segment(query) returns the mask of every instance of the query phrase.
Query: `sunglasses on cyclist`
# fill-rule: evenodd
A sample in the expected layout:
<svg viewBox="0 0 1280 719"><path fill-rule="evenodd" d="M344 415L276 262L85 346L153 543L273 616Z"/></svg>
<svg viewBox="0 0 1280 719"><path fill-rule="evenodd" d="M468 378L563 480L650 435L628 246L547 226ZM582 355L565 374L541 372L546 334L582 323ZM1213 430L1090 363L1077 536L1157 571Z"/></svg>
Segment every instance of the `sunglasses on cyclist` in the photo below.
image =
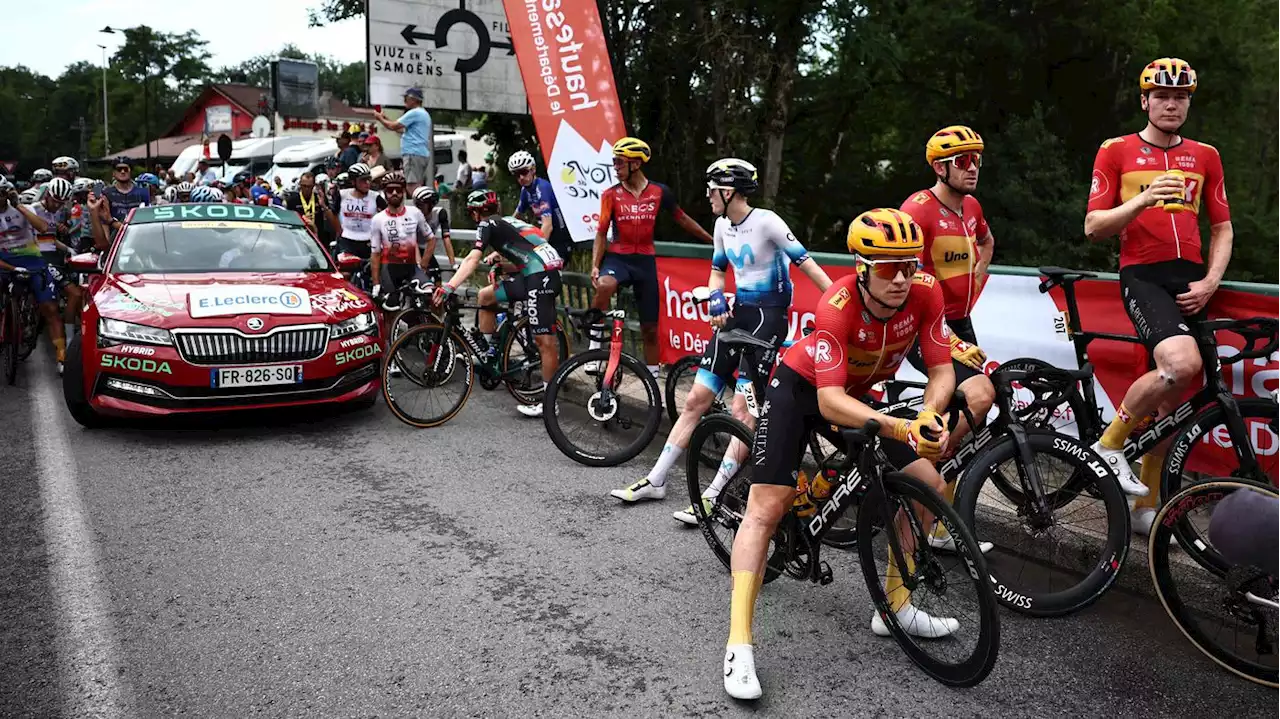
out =
<svg viewBox="0 0 1280 719"><path fill-rule="evenodd" d="M867 266L871 274L884 280L893 281L901 273L909 281L919 269L919 262L916 258L875 260L861 257L858 260L860 264Z"/></svg>
<svg viewBox="0 0 1280 719"><path fill-rule="evenodd" d="M982 155L975 153L965 153L942 161L951 163L959 170L966 171L974 167L980 168L982 165Z"/></svg>
<svg viewBox="0 0 1280 719"><path fill-rule="evenodd" d="M533 168L524 168L516 171L516 175L522 177L533 173Z"/></svg>

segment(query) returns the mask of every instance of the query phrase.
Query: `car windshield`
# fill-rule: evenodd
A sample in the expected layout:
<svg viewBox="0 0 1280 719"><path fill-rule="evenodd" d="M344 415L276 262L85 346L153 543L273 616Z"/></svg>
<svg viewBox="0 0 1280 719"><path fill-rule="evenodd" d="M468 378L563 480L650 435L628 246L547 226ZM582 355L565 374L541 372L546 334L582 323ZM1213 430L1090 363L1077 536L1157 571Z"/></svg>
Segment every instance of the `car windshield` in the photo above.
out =
<svg viewBox="0 0 1280 719"><path fill-rule="evenodd" d="M333 272L328 258L319 245L304 229L261 222L221 222L201 221L137 224L129 227L122 238L114 260L113 272L124 273L284 272Z"/></svg>

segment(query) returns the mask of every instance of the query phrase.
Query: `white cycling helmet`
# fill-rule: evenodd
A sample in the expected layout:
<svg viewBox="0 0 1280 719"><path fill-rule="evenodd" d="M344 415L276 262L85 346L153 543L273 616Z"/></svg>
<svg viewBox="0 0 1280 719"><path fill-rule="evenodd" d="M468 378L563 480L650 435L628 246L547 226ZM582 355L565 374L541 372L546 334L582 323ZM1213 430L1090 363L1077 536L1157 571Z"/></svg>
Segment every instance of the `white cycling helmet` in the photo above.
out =
<svg viewBox="0 0 1280 719"><path fill-rule="evenodd" d="M82 177L76 179L73 183L73 192L77 194L91 191L95 182L91 179Z"/></svg>
<svg viewBox="0 0 1280 719"><path fill-rule="evenodd" d="M25 190L19 194L18 201L20 204L27 205L32 205L39 201L39 190L34 188Z"/></svg>
<svg viewBox="0 0 1280 719"><path fill-rule="evenodd" d="M439 198L438 192L433 188L426 186L421 186L414 191L413 196L415 203L420 203L424 204L437 202Z"/></svg>
<svg viewBox="0 0 1280 719"><path fill-rule="evenodd" d="M78 161L71 157L67 156L60 156L52 161L51 167L54 173L63 172L78 172L79 166Z"/></svg>
<svg viewBox="0 0 1280 719"><path fill-rule="evenodd" d="M176 185L171 185L165 188L163 196L165 200L171 203L176 201L178 189Z"/></svg>
<svg viewBox="0 0 1280 719"><path fill-rule="evenodd" d="M179 195L188 195L196 188L191 182L183 181L176 186L176 193Z"/></svg>
<svg viewBox="0 0 1280 719"><path fill-rule="evenodd" d="M196 203L211 203L218 202L216 195L217 189L207 186L202 185L193 188L190 193L190 201Z"/></svg>
<svg viewBox="0 0 1280 719"><path fill-rule="evenodd" d="M527 151L521 150L514 153L510 156L507 164L510 172L515 173L520 170L535 167L536 163L535 158Z"/></svg>
<svg viewBox="0 0 1280 719"><path fill-rule="evenodd" d="M46 184L45 189L46 194L61 202L65 202L70 199L74 191L71 181L60 177L55 177Z"/></svg>
<svg viewBox="0 0 1280 719"><path fill-rule="evenodd" d="M53 178L53 175L51 171L47 169L41 168L33 172L30 178L30 182L33 184L42 184L47 182Z"/></svg>
<svg viewBox="0 0 1280 719"><path fill-rule="evenodd" d="M372 171L370 167L364 163L355 163L349 167L346 173L349 179L353 182L358 179L371 177Z"/></svg>

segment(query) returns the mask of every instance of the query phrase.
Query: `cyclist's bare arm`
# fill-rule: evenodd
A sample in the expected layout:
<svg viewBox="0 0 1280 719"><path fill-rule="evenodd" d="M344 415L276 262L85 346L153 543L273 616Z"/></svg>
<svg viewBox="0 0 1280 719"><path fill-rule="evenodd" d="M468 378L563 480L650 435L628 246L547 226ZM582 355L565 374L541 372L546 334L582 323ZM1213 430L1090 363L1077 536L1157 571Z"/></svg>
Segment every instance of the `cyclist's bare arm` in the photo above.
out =
<svg viewBox="0 0 1280 719"><path fill-rule="evenodd" d="M1102 241L1117 235L1145 210L1164 200L1176 199L1182 196L1183 188L1182 182L1172 175L1161 175L1155 179L1147 189L1117 207L1105 210L1094 210L1086 214L1084 232L1091 241Z"/></svg>
<svg viewBox="0 0 1280 719"><path fill-rule="evenodd" d="M714 244L714 238L691 217L685 213L681 212L676 214L675 218L678 225L688 233L699 240L707 244ZM598 233L597 238L601 237Z"/></svg>
<svg viewBox="0 0 1280 719"><path fill-rule="evenodd" d="M464 259L452 278L446 284L456 290L464 284L474 272L480 262L483 252L479 249L472 249Z"/></svg>
<svg viewBox="0 0 1280 719"><path fill-rule="evenodd" d="M799 268L817 287L820 292L825 292L833 282L818 263L811 257L801 264Z"/></svg>
<svg viewBox="0 0 1280 719"><path fill-rule="evenodd" d="M1210 239L1206 265L1206 279L1212 279L1216 283L1220 283L1232 255L1234 233L1232 223L1228 221L1210 226Z"/></svg>
<svg viewBox="0 0 1280 719"><path fill-rule="evenodd" d="M27 220L37 232L42 233L48 232L49 226L47 221L35 213L26 206L20 203L15 203L18 210Z"/></svg>
<svg viewBox="0 0 1280 719"><path fill-rule="evenodd" d="M829 386L816 389L820 412L827 421L840 426L858 428L864 426L868 420L875 420L885 427L894 427L903 420L891 417L875 410L868 405L849 395L843 386Z"/></svg>

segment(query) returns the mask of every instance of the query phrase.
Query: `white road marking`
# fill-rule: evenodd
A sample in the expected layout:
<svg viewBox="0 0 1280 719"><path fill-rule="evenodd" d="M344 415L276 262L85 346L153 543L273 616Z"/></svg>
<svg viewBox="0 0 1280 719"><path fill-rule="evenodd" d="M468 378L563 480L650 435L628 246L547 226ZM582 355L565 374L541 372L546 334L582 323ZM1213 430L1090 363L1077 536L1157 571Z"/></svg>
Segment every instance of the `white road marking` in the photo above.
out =
<svg viewBox="0 0 1280 719"><path fill-rule="evenodd" d="M97 550L86 520L77 482L76 463L63 421L69 420L48 355L39 351L23 368L32 383L31 405L37 466L44 509L44 540L50 559L50 578L57 625L56 646L63 715L81 717L126 717L126 692L114 632L108 613L109 605L97 567Z"/></svg>

